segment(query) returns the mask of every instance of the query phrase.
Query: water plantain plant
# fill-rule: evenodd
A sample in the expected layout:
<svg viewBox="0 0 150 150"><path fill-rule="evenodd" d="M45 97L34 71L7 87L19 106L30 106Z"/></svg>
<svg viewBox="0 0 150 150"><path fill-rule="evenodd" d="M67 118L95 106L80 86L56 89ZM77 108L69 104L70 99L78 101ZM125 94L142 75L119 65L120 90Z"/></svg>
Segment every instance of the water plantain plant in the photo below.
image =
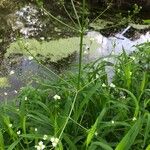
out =
<svg viewBox="0 0 150 150"><path fill-rule="evenodd" d="M46 11L48 15L62 24L70 28L77 30L80 35L79 62L78 71L68 72L62 75L56 75L55 80L49 79L36 79L37 83L36 87L29 86L22 88L18 97L18 98L11 102L2 103L0 107L0 149L3 150L21 150L31 150L35 149L40 150L47 150L51 149L60 150L131 150L149 150L150 136L150 93L149 58L150 48L149 43L140 46L139 51L129 56L125 52L116 58L115 64L108 62L109 59L100 59L83 67L82 61L83 45L83 39L85 31L85 16L84 12L85 8L85 0L83 0L82 17L79 18L75 8L73 0L71 0L73 8L79 28L77 29L71 27L57 19L50 13ZM109 79L106 71L106 67L111 67L115 73L111 80ZM42 0L39 2L42 8Z"/></svg>

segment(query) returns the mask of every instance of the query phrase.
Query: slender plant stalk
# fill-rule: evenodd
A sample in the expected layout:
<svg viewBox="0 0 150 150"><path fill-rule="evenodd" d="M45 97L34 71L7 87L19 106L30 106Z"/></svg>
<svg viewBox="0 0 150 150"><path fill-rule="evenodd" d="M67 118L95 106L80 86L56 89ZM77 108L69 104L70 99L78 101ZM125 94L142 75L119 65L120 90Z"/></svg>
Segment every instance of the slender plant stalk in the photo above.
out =
<svg viewBox="0 0 150 150"><path fill-rule="evenodd" d="M100 18L110 7L110 5L108 5L108 7L101 12L91 23L94 23L98 18L99 20L99 16Z"/></svg>
<svg viewBox="0 0 150 150"><path fill-rule="evenodd" d="M82 11L82 20L81 25L80 40L80 44L79 59L79 66L78 77L78 81L77 88L79 91L80 87L81 78L82 64L82 60L83 46L84 31L84 27L85 23L84 24L85 16L85 0L83 0L83 1L82 5L83 3Z"/></svg>
<svg viewBox="0 0 150 150"><path fill-rule="evenodd" d="M69 114L67 117L63 127L59 136L59 140L60 139L67 125L69 120L71 117L72 112L74 108L75 103L78 95L78 91L76 91L74 99L72 104L71 107Z"/></svg>
<svg viewBox="0 0 150 150"><path fill-rule="evenodd" d="M79 28L81 28L81 25L78 14L75 7L73 0L71 0L71 2L75 15L78 22Z"/></svg>
<svg viewBox="0 0 150 150"><path fill-rule="evenodd" d="M79 32L79 30L67 24L59 19L58 19L48 11L43 7L42 6L42 10L49 16L53 19L60 23L61 24L75 31Z"/></svg>
<svg viewBox="0 0 150 150"><path fill-rule="evenodd" d="M72 22L76 27L77 25L69 13L64 4L63 6L65 11Z"/></svg>

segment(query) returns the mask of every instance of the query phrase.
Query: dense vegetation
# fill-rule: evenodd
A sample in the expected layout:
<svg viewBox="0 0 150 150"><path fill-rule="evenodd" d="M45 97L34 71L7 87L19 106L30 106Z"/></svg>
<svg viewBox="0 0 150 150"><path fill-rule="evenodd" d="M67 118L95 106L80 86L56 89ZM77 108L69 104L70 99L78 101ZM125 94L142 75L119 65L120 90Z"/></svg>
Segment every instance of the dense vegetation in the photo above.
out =
<svg viewBox="0 0 150 150"><path fill-rule="evenodd" d="M35 87L29 85L21 89L17 98L12 101L5 100L0 107L0 150L22 150L31 150L35 149L40 150L47 149L64 150L131 150L150 150L150 76L149 72L150 68L150 43L146 43L138 46L137 51L129 55L123 49L123 53L118 56L114 55L107 56L86 64L82 63L83 51L83 47L84 35L86 31L87 24L86 15L87 17L85 0L83 2L80 8L80 18L78 15L75 7L73 1L71 1L73 7L75 26L73 27L63 22L54 16L43 7L42 0L38 0L38 6L46 13L61 24L76 31L80 38L80 42L77 46L79 50L79 62L76 68L72 71L68 71L63 74L57 74L45 66L45 67L49 73L49 79L45 79L41 78L35 79L36 83ZM114 73L115 73L110 80L106 67L113 69ZM32 55L32 44L31 46L26 49L34 59L38 61L35 54ZM31 45L33 41L31 40Z"/></svg>

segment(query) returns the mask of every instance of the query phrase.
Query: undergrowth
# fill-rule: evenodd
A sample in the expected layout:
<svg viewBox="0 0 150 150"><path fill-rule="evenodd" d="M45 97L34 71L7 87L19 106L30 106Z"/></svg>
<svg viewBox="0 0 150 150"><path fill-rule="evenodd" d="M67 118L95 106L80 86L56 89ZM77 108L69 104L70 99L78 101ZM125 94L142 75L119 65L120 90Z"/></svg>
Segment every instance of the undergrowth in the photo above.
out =
<svg viewBox="0 0 150 150"><path fill-rule="evenodd" d="M78 72L71 73L69 72L54 80L43 80L45 79L38 80L38 85L36 88L29 86L22 89L19 96L14 102L1 105L0 110L0 146L2 150L7 149L9 150L14 149L18 150L23 149L34 149L34 147L43 146L43 149L63 149L76 150L81 149L96 150L101 149L110 150L114 149L119 150L125 150L129 149L140 150L142 149L147 150L150 142L150 112L149 114L150 106L150 90L149 61L150 45L146 44L140 46L138 51L130 56L126 55L125 52L116 58L116 64L111 64L105 59L100 59L95 62L87 64L82 71L81 87L78 91L77 84ZM113 67L115 74L111 82L109 84L105 68L108 64Z"/></svg>

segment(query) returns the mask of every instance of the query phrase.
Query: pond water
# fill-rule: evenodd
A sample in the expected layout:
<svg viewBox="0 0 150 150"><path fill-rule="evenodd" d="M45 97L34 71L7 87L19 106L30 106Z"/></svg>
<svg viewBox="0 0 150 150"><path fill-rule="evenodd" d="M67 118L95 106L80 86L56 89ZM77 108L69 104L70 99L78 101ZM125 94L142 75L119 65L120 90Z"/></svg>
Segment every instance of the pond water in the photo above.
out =
<svg viewBox="0 0 150 150"><path fill-rule="evenodd" d="M55 77L51 73L44 68L35 60L29 55L24 55L17 53L9 59L8 58L4 61L0 71L0 101L7 99L12 99L18 95L18 91L23 87L27 85L31 85L36 86L36 82L35 78L42 78L47 79ZM136 45L146 42L150 41L150 36L149 32L140 36L137 40L132 40L124 36L125 33L130 30L129 26L120 33L118 33L111 37L106 37L95 31L90 31L86 34L88 35L84 38L88 38L87 42L84 43L85 47L84 52L89 61L95 59L106 56L113 54L118 55L122 52L122 46L128 54L136 50ZM32 37L38 38L38 41L35 41L33 45L33 39L30 40L33 46L37 47L41 50L42 49L41 44L48 46L43 48L48 50L48 47L52 47L53 44L51 40L52 36L51 37L41 36L41 34L46 26L46 22L42 22L39 18L44 15L43 13L39 14L39 10L37 10L35 6L30 5L22 8L18 11L17 10L15 14L16 18L16 21L12 23L12 28L14 32L19 32L24 38L34 38ZM71 50L68 54L72 58L68 59L67 55L62 53L60 57L66 57L65 59L71 62L64 64L66 70L66 66L75 61L75 55L70 55L79 50L79 38L75 37L73 38L68 38L68 42L65 38L59 41L53 41L58 45L52 48L59 53L56 49L59 47L61 50L67 49L68 46ZM48 68L57 73L61 71L56 67L58 63L54 62L53 61L53 65L48 65ZM59 28L52 28L56 32L58 37L64 37L66 36L61 36L62 32ZM111 78L113 76L113 72L111 68L107 69L106 67L106 71ZM93 40L97 44L91 45L91 39L95 39ZM12 39L12 44L15 43L16 39ZM71 43L71 46L66 44L62 42ZM15 47L13 50L17 52L18 48ZM111 59L112 60L107 60L113 63L115 61ZM74 44L74 47L70 47ZM34 49L31 46L30 49ZM90 47L90 53L88 50ZM92 48L95 51L91 51ZM61 46L66 45L66 47ZM51 55L56 55L55 53ZM50 44L47 42L51 42ZM7 52L9 51L7 48ZM46 61L48 61L48 57ZM11 43L10 46L11 48ZM61 60L60 63L61 65Z"/></svg>

